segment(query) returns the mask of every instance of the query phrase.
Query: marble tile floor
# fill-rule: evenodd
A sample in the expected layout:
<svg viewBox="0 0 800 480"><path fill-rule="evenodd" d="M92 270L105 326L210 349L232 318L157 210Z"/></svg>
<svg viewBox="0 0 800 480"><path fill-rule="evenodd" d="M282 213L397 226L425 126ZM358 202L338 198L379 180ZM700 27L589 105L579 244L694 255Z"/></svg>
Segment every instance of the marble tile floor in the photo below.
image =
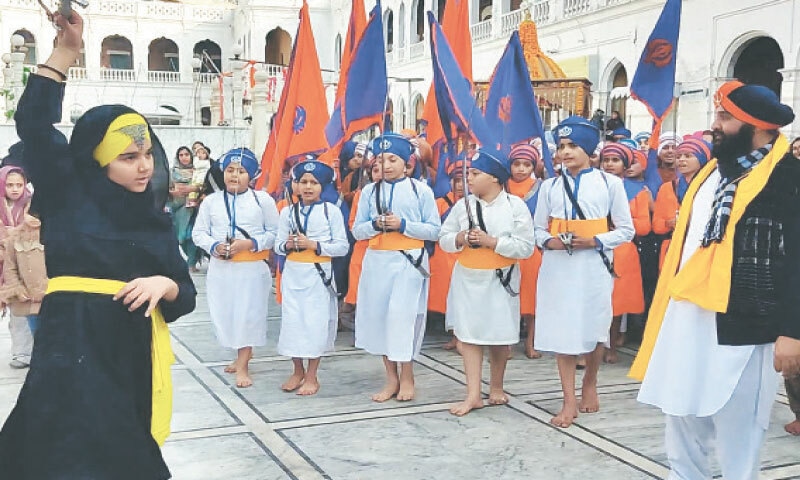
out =
<svg viewBox="0 0 800 480"><path fill-rule="evenodd" d="M527 360L520 343L509 363L505 382L510 404L500 407L487 407L460 419L450 415L447 408L464 394L464 369L458 354L440 349L444 335L428 334L421 358L415 364L417 396L413 402L375 404L368 396L382 386L383 370L380 360L353 348L353 332L339 332L335 351L323 360L320 370L321 390L316 396L304 398L282 392L278 387L291 370L291 361L276 354L275 345L280 326L278 305L270 305L269 346L256 350L251 370L255 384L251 389L237 389L223 369L235 354L217 346L205 303L203 275L197 275L199 309L170 327L178 361L173 370L175 389L173 431L162 452L176 480L369 479L498 479L571 480L590 475L595 479L634 479L665 478L668 472L663 447L663 420L659 411L636 403L637 383L626 376L634 351L624 348L620 365L603 365L599 384L601 412L591 415L581 415L574 426L564 431L548 425L549 419L559 406L560 390L554 357ZM762 456L762 479L800 478L800 439L784 434L782 426L792 418L781 387ZM26 372L8 368L10 342L6 326L0 324L0 419L5 418L12 409Z"/></svg>

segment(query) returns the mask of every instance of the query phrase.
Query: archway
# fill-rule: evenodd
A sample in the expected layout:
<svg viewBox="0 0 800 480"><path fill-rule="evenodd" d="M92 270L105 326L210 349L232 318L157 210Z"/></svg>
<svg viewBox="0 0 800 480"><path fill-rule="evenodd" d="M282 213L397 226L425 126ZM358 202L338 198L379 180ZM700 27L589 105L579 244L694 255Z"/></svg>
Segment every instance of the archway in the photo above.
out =
<svg viewBox="0 0 800 480"><path fill-rule="evenodd" d="M411 22L411 44L415 44L424 41L425 12L423 0L414 0L412 5Z"/></svg>
<svg viewBox="0 0 800 480"><path fill-rule="evenodd" d="M386 44L386 52L392 52L393 48L394 40L394 23L393 12L391 9L387 9L384 13L384 36Z"/></svg>
<svg viewBox="0 0 800 480"><path fill-rule="evenodd" d="M180 71L179 64L179 50L177 44L173 41L164 37L152 41L149 46L148 61L148 71L157 71L176 72Z"/></svg>
<svg viewBox="0 0 800 480"><path fill-rule="evenodd" d="M390 98L387 102L387 109L384 115L384 127L385 131L394 131L393 124L394 126L394 108L393 103Z"/></svg>
<svg viewBox="0 0 800 480"><path fill-rule="evenodd" d="M290 61L292 46L292 40L290 34L278 26L266 35L265 54L265 62L268 64L287 66Z"/></svg>
<svg viewBox="0 0 800 480"><path fill-rule="evenodd" d="M743 43L733 57L729 69L729 77L735 78L746 84L754 84L763 85L771 89L780 97L783 78L779 70L784 68L784 58L783 53L779 45L772 37L760 36Z"/></svg>
<svg viewBox="0 0 800 480"><path fill-rule="evenodd" d="M626 115L626 107L628 96L629 96L627 72L623 64L619 63L612 74L609 78L610 82L608 86L609 96L608 114L610 117L614 111L618 112L620 119L625 123Z"/></svg>
<svg viewBox="0 0 800 480"><path fill-rule="evenodd" d="M343 49L342 42L342 38L341 34L337 34L335 39L334 64L334 70L339 71L341 67L342 49Z"/></svg>
<svg viewBox="0 0 800 480"><path fill-rule="evenodd" d="M133 68L133 59L132 44L126 37L118 35L114 35L104 38L101 47L101 66L106 68L132 70Z"/></svg>
<svg viewBox="0 0 800 480"><path fill-rule="evenodd" d="M222 70L221 55L221 49L218 44L208 39L196 43L193 49L193 56L201 58L202 62L200 70L200 73L215 73ZM209 64L208 58L211 59L212 64Z"/></svg>
<svg viewBox="0 0 800 480"><path fill-rule="evenodd" d="M407 124L406 119L406 110L405 101L402 97L399 100L397 115L396 113L394 124L398 126L398 130L402 130L405 129Z"/></svg>
<svg viewBox="0 0 800 480"><path fill-rule="evenodd" d="M406 37L405 33L406 29L406 24L405 4L401 3L399 8L398 17L398 42L399 48L405 47L405 41ZM411 43L415 43L412 38Z"/></svg>
<svg viewBox="0 0 800 480"><path fill-rule="evenodd" d="M29 31L25 29L21 29L16 31L11 35L18 35L22 36L24 40L23 47L27 49L25 52L25 58L23 63L27 65L34 65L37 63L36 54L36 43L35 36Z"/></svg>
<svg viewBox="0 0 800 480"><path fill-rule="evenodd" d="M419 133L423 133L421 124L424 110L424 101L422 95L417 94L412 102L414 110L415 125L414 126L415 130Z"/></svg>

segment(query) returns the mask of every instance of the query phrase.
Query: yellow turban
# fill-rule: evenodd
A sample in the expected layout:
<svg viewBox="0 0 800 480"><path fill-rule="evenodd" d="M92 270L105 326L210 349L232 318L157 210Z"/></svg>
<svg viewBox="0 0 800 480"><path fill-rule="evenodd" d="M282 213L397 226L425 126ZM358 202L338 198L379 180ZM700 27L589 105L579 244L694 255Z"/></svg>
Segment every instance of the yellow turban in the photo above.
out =
<svg viewBox="0 0 800 480"><path fill-rule="evenodd" d="M146 141L150 139L149 130L146 121L141 115L133 113L128 113L119 116L110 124L102 140L94 150L93 155L96 161L103 167L107 166L131 145L134 141L140 148L144 146Z"/></svg>

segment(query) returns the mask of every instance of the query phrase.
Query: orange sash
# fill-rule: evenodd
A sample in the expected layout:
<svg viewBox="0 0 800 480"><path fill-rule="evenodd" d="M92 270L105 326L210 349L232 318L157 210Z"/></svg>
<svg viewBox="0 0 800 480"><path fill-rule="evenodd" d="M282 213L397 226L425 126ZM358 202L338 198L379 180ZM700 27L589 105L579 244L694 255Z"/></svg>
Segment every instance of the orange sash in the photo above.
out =
<svg viewBox="0 0 800 480"><path fill-rule="evenodd" d="M509 267L517 262L517 260L505 257L488 248L472 248L466 246L458 255L458 261L462 266L473 269L492 270Z"/></svg>
<svg viewBox="0 0 800 480"><path fill-rule="evenodd" d="M252 262L265 260L269 259L270 254L270 250L265 250L256 252L248 251L240 252L234 255L231 259L231 261L238 262Z"/></svg>
<svg viewBox="0 0 800 480"><path fill-rule="evenodd" d="M315 251L311 250L305 250L298 252L294 251L288 252L287 259L295 262L304 263L328 263L331 261L331 257L325 256L321 256L317 255Z"/></svg>
<svg viewBox="0 0 800 480"><path fill-rule="evenodd" d="M377 235L369 240L369 248L376 250L390 250L394 251L418 249L425 247L423 241L406 236L398 232L388 232Z"/></svg>
<svg viewBox="0 0 800 480"><path fill-rule="evenodd" d="M572 232L575 236L585 238L591 238L599 234L605 233L609 231L607 218L580 220L564 219L551 217L549 231L551 235L556 236L561 233Z"/></svg>

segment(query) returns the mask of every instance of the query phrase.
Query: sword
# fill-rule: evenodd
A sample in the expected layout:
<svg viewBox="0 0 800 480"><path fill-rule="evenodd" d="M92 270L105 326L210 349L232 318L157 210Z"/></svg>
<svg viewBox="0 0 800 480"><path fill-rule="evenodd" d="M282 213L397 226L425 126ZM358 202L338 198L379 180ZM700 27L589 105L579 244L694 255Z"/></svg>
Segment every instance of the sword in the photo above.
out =
<svg viewBox="0 0 800 480"><path fill-rule="evenodd" d="M468 222L468 226L470 231L476 228L476 224L472 212L472 206L468 199L469 195L468 182L467 178L468 172L466 153L462 167L462 175L463 197ZM477 92L472 104L471 105L470 114L467 121L466 130L466 142L469 142L472 116L477 107ZM480 248L480 245L474 245L468 241L467 242L471 248Z"/></svg>

